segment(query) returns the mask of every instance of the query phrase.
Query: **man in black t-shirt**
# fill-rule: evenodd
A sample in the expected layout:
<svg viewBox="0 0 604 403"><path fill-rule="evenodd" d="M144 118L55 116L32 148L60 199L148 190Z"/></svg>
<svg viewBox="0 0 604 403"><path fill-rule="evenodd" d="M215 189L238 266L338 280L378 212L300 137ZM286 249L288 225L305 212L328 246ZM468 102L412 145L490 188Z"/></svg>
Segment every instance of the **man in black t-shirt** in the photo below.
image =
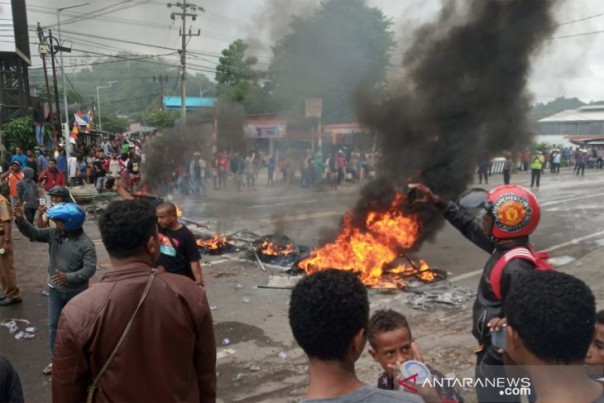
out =
<svg viewBox="0 0 604 403"><path fill-rule="evenodd" d="M184 225L178 221L176 208L174 204L167 202L159 205L156 209L156 216L159 227L160 249L160 256L155 266L161 266L167 271L176 274L184 275L192 279L199 285L203 286L203 282L201 266L199 261L201 257L197 247L195 238L191 231Z"/></svg>

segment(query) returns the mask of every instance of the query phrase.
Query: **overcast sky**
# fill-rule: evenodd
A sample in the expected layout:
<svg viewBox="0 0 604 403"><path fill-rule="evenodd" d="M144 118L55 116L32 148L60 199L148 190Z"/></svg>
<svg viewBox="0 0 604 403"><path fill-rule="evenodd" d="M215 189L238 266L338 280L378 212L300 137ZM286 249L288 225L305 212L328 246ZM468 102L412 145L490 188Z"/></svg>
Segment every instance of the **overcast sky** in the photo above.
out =
<svg viewBox="0 0 604 403"><path fill-rule="evenodd" d="M182 23L177 19L173 24L169 12L177 10L166 8L167 1L153 0L100 1L96 0L26 0L28 9L28 22L31 28L38 22L56 27L56 9L89 2L90 4L61 12L63 39L72 41L73 48L104 54L114 54L121 50L148 55L163 55L177 64L178 56L173 51L180 47L179 27ZM561 24L554 36L535 59L529 85L537 101L548 101L560 96L577 97L585 101L604 100L604 3L600 0L565 0L556 11L557 21ZM267 68L271 56L270 45L286 28L292 14L308 13L320 0L193 0L192 3L202 6L207 10L192 23L193 31L202 30L201 37L192 37L187 48L201 54L191 55L189 62L193 71L203 72L213 79L212 70L217 62L220 51L237 38L253 40L253 51L259 58L259 67ZM440 8L441 0L369 0L370 4L379 8L394 21L393 29L398 40L407 36L414 26L433 19ZM75 51L65 61L68 73L93 60ZM40 67L41 61L37 54L37 37L30 31L33 67ZM140 43L134 44L75 35L78 32ZM102 16L81 20L95 15L94 11L108 8ZM393 63L401 64L401 57L399 52L393 56Z"/></svg>

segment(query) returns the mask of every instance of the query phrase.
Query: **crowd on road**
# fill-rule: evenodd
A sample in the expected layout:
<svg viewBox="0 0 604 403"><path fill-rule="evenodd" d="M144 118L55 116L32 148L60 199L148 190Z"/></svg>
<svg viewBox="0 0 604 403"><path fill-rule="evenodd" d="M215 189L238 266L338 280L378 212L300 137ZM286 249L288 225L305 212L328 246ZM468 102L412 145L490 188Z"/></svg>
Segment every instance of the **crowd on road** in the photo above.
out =
<svg viewBox="0 0 604 403"><path fill-rule="evenodd" d="M370 152L348 151L345 147L324 157L321 152L313 154L309 149L302 153L290 151L276 152L272 154L254 150L247 153L221 151L217 153L208 161L203 158L201 152L195 152L189 164L184 164L175 168L168 190L174 190L184 195L195 194L207 195L207 190L211 185L214 191L228 188L231 182L233 189L239 192L243 190L256 191L261 187L270 188L281 185L288 187L297 186L304 188L310 188L324 185L334 189L346 182L358 182L368 179L373 173L379 153ZM260 182L260 173L264 170L266 175L261 175L264 183Z"/></svg>
<svg viewBox="0 0 604 403"><path fill-rule="evenodd" d="M521 172L530 173L530 187L539 189L542 175L548 171L554 175L560 174L560 169L563 168L573 167L573 174L584 176L586 169L604 169L604 150L594 147L590 149L577 147L574 150L569 147L562 149L553 147L547 150L531 152L527 150L523 152L516 152L515 158L513 153L509 152L504 153L503 161L500 166L504 184L510 184L511 179L511 175ZM477 165L478 184L486 183L487 185L493 173L494 160L489 158L482 158Z"/></svg>
<svg viewBox="0 0 604 403"><path fill-rule="evenodd" d="M47 215L54 225L43 229L28 222L21 199L16 199L14 209L6 198L0 196L0 219L3 223L0 259L0 278L3 291L3 307L22 302L12 262L11 225L13 214L18 230L33 241L49 243L49 341L52 363L42 371L52 376L53 401L216 401L216 353L213 325L194 236L179 220L173 203L148 204L133 197L120 177L113 187L125 200L111 203L99 220L102 241L111 259L112 268L93 289L87 286L97 264L94 246L83 230L84 211L57 188ZM522 391L538 402L604 402L603 386L593 379L604 377L604 312L597 313L594 295L586 284L572 276L555 271L531 246L529 238L540 222L540 206L532 192L515 184L499 186L489 192L476 190L461 196L456 203L443 199L421 183L408 185L419 193L414 203L432 205L471 242L491 254L483 270L474 304L472 334L477 342L474 386L479 402L518 402ZM293 288L289 306L289 321L293 336L308 357L309 383L304 402L463 402L460 386L423 360L419 346L422 341L413 338L412 328L403 313L388 309L375 311L370 317L367 290L355 274L335 268L306 276ZM368 343L370 356L384 368L376 377L377 388L362 383L355 374L355 363ZM0 358L0 384L12 386L0 390L0 400L21 401L18 376L7 360ZM520 382L526 382L526 388L514 388Z"/></svg>

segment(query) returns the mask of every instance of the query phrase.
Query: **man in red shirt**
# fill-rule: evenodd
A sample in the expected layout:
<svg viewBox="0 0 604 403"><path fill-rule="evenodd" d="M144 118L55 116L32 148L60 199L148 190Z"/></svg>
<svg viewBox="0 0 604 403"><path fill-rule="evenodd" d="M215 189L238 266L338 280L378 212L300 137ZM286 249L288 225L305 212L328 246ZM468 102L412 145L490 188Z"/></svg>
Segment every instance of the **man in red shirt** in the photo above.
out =
<svg viewBox="0 0 604 403"><path fill-rule="evenodd" d="M38 184L44 184L44 190L48 191L56 186L66 186L65 178L62 172L57 169L56 162L55 158L51 158L48 162L48 169L44 170L39 176L38 180Z"/></svg>

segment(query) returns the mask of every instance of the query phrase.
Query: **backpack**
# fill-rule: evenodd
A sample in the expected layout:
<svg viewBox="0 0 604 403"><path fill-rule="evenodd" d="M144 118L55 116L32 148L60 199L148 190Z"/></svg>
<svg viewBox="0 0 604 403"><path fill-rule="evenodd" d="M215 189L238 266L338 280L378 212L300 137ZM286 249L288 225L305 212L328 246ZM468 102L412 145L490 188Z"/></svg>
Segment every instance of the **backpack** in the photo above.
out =
<svg viewBox="0 0 604 403"><path fill-rule="evenodd" d="M520 246L512 249L505 253L494 265L490 275L490 283L496 298L501 299L501 278L507 263L514 259L522 259L530 261L534 265L536 270L540 270L544 271L549 270L555 270L555 268L546 260L550 258L549 252L536 252L531 248Z"/></svg>

